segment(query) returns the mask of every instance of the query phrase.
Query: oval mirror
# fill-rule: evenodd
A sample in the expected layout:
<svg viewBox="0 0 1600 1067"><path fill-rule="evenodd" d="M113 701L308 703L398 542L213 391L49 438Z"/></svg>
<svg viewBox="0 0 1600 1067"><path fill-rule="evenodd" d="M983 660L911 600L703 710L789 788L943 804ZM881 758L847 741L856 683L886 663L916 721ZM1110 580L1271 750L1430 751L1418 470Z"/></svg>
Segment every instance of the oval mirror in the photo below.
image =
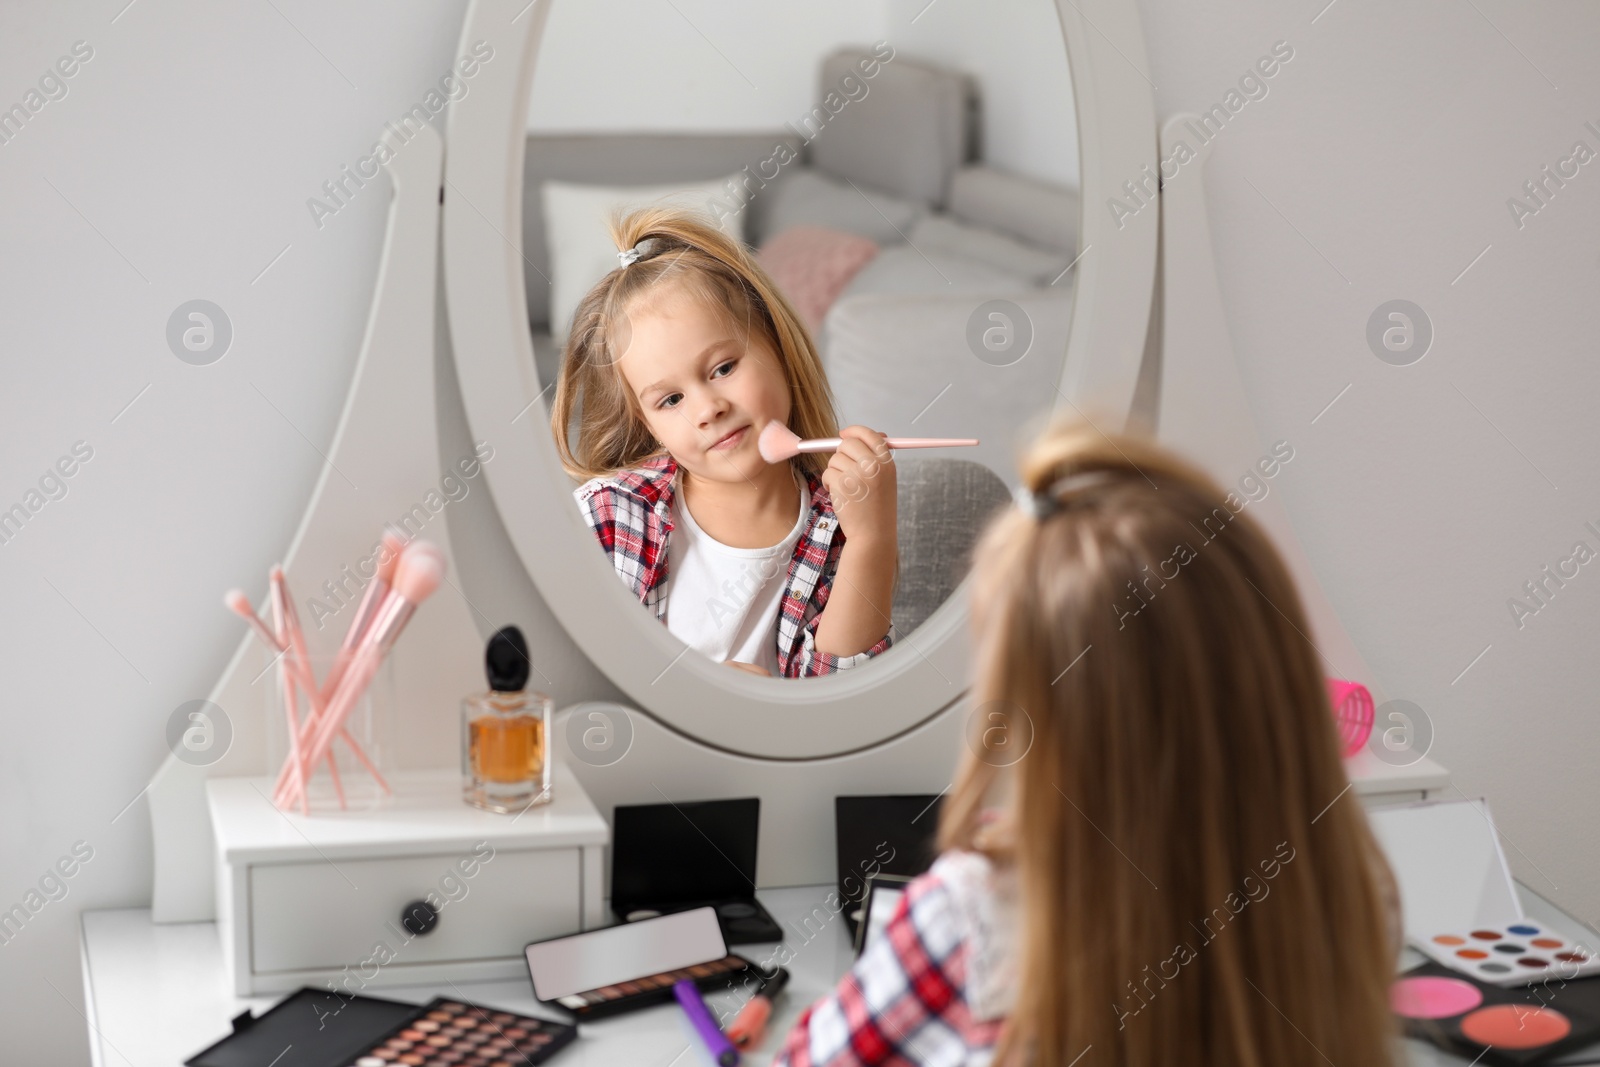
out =
<svg viewBox="0 0 1600 1067"><path fill-rule="evenodd" d="M1092 5L1123 43L1109 47L1075 4L1020 0L978 8L893 0L786 7L721 0L646 7L545 1L535 5L473 3L463 44L492 47L472 93L452 105L445 197L445 280L457 370L474 436L496 445L498 462L485 468L506 527L540 592L591 659L649 714L707 745L768 758L812 758L858 750L912 728L960 698L967 674L963 583L976 533L1010 495L1020 437L1063 407L1127 412L1142 347L1154 256L1154 218L1084 209L1155 158L1153 113L1131 4ZM605 226L608 215L666 203L737 240L805 333L762 327L761 305L705 299L657 265L609 332L639 340L600 361L571 327L584 296L626 272ZM820 484L828 454L767 465L754 440L768 420L803 430L795 366L821 368L838 427L866 426L893 436L978 439L977 447L894 452L894 509L856 507L849 478ZM556 435L566 433L570 456L592 457L595 434L636 424L648 446L623 471L562 469ZM817 636L828 603L849 604L873 631L846 648ZM837 533L867 514L892 531L897 573L874 569L885 539ZM609 523L617 499L640 508L627 522ZM849 668L811 677L831 651ZM558 391L573 396L564 419L552 418Z"/></svg>

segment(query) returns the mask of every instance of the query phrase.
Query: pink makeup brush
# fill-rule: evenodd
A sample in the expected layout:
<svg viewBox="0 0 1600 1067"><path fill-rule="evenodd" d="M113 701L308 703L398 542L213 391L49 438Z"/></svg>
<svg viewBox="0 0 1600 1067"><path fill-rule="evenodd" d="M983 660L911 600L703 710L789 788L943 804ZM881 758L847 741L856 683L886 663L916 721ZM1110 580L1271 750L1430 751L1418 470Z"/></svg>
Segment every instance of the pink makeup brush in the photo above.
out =
<svg viewBox="0 0 1600 1067"><path fill-rule="evenodd" d="M291 641L290 647L296 652L302 665L299 677L310 687L306 690L309 707L307 723L314 722L327 702L326 698L320 699L306 649L303 629L292 597L288 595L287 583L283 578L285 622ZM349 747L356 758L369 772L386 795L392 795L392 790L354 738L341 725L337 734ZM344 797L333 755L330 751L328 758L331 779L340 798L341 808L345 806ZM396 562L400 546L399 538L389 533L385 539L394 538L395 552L391 562ZM332 687L325 685L321 692L331 695Z"/></svg>
<svg viewBox="0 0 1600 1067"><path fill-rule="evenodd" d="M322 692L325 702L332 695L347 668L354 651L378 607L391 586L404 542L393 530L386 530L381 539L383 550L377 572L366 588L356 614L349 627L335 661L323 683Z"/></svg>
<svg viewBox="0 0 1600 1067"><path fill-rule="evenodd" d="M385 598L362 639L340 684L315 725L307 757L311 766L323 758L335 734L376 671L383 658L390 651L419 604L435 592L444 578L445 564L442 550L428 542L415 541L404 550L397 568L393 587Z"/></svg>
<svg viewBox="0 0 1600 1067"><path fill-rule="evenodd" d="M302 813L308 810L308 787L313 768L305 764L301 751L301 731L298 725L294 680L310 680L314 687L314 676L308 651L282 566L276 563L269 572L269 584L275 637L288 651L289 666L280 660L279 675L285 692L286 710L290 717L291 756L297 761ZM342 811L348 807L334 756L330 750L327 760L331 781ZM306 692L308 703L314 706L315 688Z"/></svg>
<svg viewBox="0 0 1600 1067"><path fill-rule="evenodd" d="M322 720L328 701L324 700L307 665L297 676L308 698L309 710L300 730L303 750L307 748L314 729ZM340 721L335 734L370 774L386 795L392 795L393 791L361 746ZM291 785L291 767L287 763L280 771L275 785L274 802L282 805L291 804L296 789L304 789L304 780L297 786ZM343 793L338 783L338 773L331 750L327 755L336 791ZM291 606L288 622L297 627L298 619ZM308 760L308 766L315 765Z"/></svg>
<svg viewBox="0 0 1600 1067"><path fill-rule="evenodd" d="M262 621L251 606L246 595L240 590L234 589L225 594L224 603L231 610L247 621L260 640L280 658L279 670L286 669L283 659L287 654L284 646ZM286 687L285 711L288 716L288 728L290 744L290 756L284 768L297 783L303 780L304 766L298 728L295 718L292 689Z"/></svg>
<svg viewBox="0 0 1600 1067"><path fill-rule="evenodd" d="M279 642L257 615L243 592L236 589L225 594L224 601L226 606L248 622L257 636L275 655L285 657L285 661L292 664L291 670L299 667L286 652L286 645ZM349 746L356 757L379 782L387 793L388 787L355 740L341 727L338 735ZM311 712L305 725L309 728L320 709L320 698L316 695L316 687L296 670L302 689L307 693L311 706ZM279 776L277 789L280 793L291 772L292 767L287 761Z"/></svg>
<svg viewBox="0 0 1600 1067"><path fill-rule="evenodd" d="M297 610L289 593L281 566L275 566L271 574L272 587L276 596L273 602L274 618L281 610L283 623L280 634L284 647L291 649L289 659L299 664L295 674L307 696L309 711L300 732L302 738L309 738L312 726L318 721L334 686L326 682L319 688L316 683ZM392 790L361 747L341 724L337 734L386 794L392 794ZM348 807L332 751L327 757L331 778L342 809ZM277 785L278 794L283 795L290 778L287 765L280 774ZM311 765L307 765L299 787L302 791L309 781ZM398 553L399 539L392 534L386 534L386 544L392 537ZM347 633L346 645L354 644ZM369 586L369 595L376 582ZM358 612L357 623L362 620Z"/></svg>
<svg viewBox="0 0 1600 1067"><path fill-rule="evenodd" d="M284 621L284 607L285 593L281 579L281 567L274 566L269 576L269 602L272 621L271 629L277 644L287 650L277 658L277 674L285 710L289 749L285 767L291 771L290 777L300 790L301 814L308 814L308 795L304 787L309 771L303 759L297 700L295 655L287 634Z"/></svg>
<svg viewBox="0 0 1600 1067"><path fill-rule="evenodd" d="M316 760L331 742L332 733L341 726L418 604L435 590L442 579L445 567L442 550L431 544L417 540L403 551L395 576L395 586L387 594L351 657L349 665L338 687L319 717L311 734L308 759Z"/></svg>
<svg viewBox="0 0 1600 1067"><path fill-rule="evenodd" d="M802 440L784 425L774 421L765 426L758 439L758 452L769 463L781 462L801 453L838 451L844 439L837 437ZM892 449L976 446L980 441L972 439L888 437L887 444Z"/></svg>

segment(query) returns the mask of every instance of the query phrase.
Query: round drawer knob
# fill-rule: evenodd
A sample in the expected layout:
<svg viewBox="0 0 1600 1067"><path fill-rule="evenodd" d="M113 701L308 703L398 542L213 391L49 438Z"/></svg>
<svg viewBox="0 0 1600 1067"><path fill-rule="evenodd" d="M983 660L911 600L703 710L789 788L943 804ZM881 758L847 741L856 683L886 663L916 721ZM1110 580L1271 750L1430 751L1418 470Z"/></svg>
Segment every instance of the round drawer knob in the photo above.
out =
<svg viewBox="0 0 1600 1067"><path fill-rule="evenodd" d="M438 925L438 912L424 900L414 900L403 907L400 920L405 930L415 936L426 935Z"/></svg>

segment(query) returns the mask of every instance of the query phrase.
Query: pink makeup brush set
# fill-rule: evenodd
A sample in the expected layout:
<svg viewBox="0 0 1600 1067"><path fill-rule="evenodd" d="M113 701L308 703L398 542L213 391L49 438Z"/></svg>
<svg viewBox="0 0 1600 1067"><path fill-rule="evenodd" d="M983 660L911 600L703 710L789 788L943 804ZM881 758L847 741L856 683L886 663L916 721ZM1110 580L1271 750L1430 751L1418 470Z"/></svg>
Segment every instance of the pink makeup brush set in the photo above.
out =
<svg viewBox="0 0 1600 1067"><path fill-rule="evenodd" d="M336 741L345 746L387 795L392 790L345 723L416 609L442 582L446 567L443 550L421 539L405 544L395 533L385 533L378 571L368 585L331 668L320 684L315 679L301 624L281 566L273 566L269 576L271 627L259 617L243 592L234 589L224 596L226 606L244 619L277 659L290 750L277 779L273 800L277 807L309 813L308 786L316 768L325 762L342 809L347 803L332 749ZM303 697L307 706L303 715L299 706Z"/></svg>

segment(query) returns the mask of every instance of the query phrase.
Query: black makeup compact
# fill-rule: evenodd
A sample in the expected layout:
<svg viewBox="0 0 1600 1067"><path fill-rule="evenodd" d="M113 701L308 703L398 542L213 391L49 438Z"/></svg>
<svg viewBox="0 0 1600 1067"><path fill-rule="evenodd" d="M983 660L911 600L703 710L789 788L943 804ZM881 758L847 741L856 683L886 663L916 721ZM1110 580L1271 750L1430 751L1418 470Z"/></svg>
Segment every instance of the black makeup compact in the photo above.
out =
<svg viewBox="0 0 1600 1067"><path fill-rule="evenodd" d="M880 875L915 876L927 871L936 857L935 838L940 815L942 795L851 795L835 797L835 820L838 898L847 902L844 913L854 945L863 944L859 931L868 880Z"/></svg>
<svg viewBox="0 0 1600 1067"><path fill-rule="evenodd" d="M1480 981L1455 969L1431 961L1402 973L1390 987L1390 1004L1408 1036L1429 1042L1484 1067L1525 1067L1550 1062L1594 1063L1594 1047L1600 1040L1600 978L1569 978L1552 972L1543 982L1511 988Z"/></svg>
<svg viewBox="0 0 1600 1067"><path fill-rule="evenodd" d="M727 945L782 941L783 930L755 897L760 802L757 797L645 805L617 805L613 814L611 908L622 922L630 922L702 907L714 909Z"/></svg>
<svg viewBox="0 0 1600 1067"><path fill-rule="evenodd" d="M233 1020L233 1033L184 1061L187 1067L420 1067L448 1067L455 1064L482 1064L497 1067L529 1067L541 1064L578 1037L576 1026L442 997L421 1005L307 987L295 992L258 1017L247 1011Z"/></svg>

